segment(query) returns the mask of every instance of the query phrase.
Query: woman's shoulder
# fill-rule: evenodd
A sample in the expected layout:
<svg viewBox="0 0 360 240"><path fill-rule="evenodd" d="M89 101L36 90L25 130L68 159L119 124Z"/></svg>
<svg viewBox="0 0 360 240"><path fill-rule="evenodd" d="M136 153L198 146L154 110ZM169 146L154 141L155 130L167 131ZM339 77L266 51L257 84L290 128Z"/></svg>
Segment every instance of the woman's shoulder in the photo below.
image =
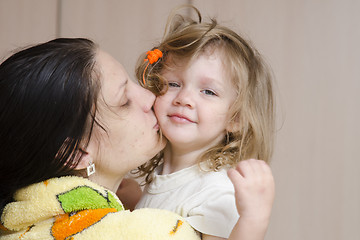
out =
<svg viewBox="0 0 360 240"><path fill-rule="evenodd" d="M18 239L23 237L27 239L74 239L72 240L83 239L91 240L100 239L137 239L160 240L166 240L170 239L175 240L185 239L192 240L200 240L199 236L187 222L184 218L172 212L158 209L141 209L131 212L128 210L124 210L116 212L109 212L101 217L101 209L93 209L90 211L84 210L71 215L62 216L61 214L53 218L37 222L26 228L15 231L1 232L0 239Z"/></svg>
<svg viewBox="0 0 360 240"><path fill-rule="evenodd" d="M65 239L69 238L74 239L123 239L146 239L192 239L197 240L198 237L195 232L186 222L183 218L176 214L165 210L147 209L143 209L132 212L123 209L122 205L114 193L86 179L75 177L63 177L51 179L32 185L21 190L15 197L17 201L8 204L1 218L2 226L0 239L18 239L19 236L26 236L30 239L38 239L40 235L42 239Z"/></svg>
<svg viewBox="0 0 360 240"><path fill-rule="evenodd" d="M17 191L13 197L14 201L6 205L3 210L1 217L1 221L5 228L10 230L17 231L29 227L33 224L41 221L45 219L50 219L60 214L64 215L69 214L73 214L85 210L112 208L117 211L124 210L120 201L114 193L84 178L72 176L66 177L54 178L27 186Z"/></svg>

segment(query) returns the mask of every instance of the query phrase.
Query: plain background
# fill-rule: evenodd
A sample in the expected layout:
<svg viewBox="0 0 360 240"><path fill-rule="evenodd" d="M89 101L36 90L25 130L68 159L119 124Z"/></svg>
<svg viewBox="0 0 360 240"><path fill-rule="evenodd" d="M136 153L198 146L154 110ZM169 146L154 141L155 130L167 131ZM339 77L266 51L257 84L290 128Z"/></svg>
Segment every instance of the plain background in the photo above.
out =
<svg viewBox="0 0 360 240"><path fill-rule="evenodd" d="M140 54L148 50L161 38L167 17L173 7L186 3L192 3L199 8L204 17L216 17L220 23L232 28L252 40L271 66L276 77L277 117L277 137L275 151L271 165L275 176L277 192L271 221L266 239L319 240L360 239L360 159L358 154L360 147L360 45L360 1L354 0L173 0L131 0L127 1L113 0L0 0L0 59L3 60L14 49L60 37L88 37L100 44L101 48L109 52L123 64L132 77L135 63Z"/></svg>

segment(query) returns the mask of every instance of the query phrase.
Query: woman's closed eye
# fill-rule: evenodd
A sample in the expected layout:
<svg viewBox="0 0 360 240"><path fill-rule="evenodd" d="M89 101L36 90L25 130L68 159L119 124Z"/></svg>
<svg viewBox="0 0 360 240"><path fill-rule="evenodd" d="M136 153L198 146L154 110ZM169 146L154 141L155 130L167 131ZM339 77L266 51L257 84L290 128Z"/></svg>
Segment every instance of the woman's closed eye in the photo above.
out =
<svg viewBox="0 0 360 240"><path fill-rule="evenodd" d="M121 98L120 105L119 103L120 108L124 108L130 106L131 102L132 101L128 98L124 96L122 100Z"/></svg>
<svg viewBox="0 0 360 240"><path fill-rule="evenodd" d="M125 103L120 106L122 107L126 107L130 106L131 102L129 99L128 99Z"/></svg>

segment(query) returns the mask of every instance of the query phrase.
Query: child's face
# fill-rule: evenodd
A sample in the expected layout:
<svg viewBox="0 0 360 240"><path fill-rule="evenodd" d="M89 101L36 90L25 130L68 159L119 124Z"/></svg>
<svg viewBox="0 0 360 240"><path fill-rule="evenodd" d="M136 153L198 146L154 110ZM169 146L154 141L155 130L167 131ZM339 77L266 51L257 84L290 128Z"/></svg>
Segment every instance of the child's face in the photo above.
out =
<svg viewBox="0 0 360 240"><path fill-rule="evenodd" d="M169 84L169 88L165 95L161 96L156 99L154 107L161 129L170 142L171 146L194 150L206 149L216 144L223 139L229 121L228 111L236 96L236 91L224 69L221 59L222 56L217 50L209 54L206 53L201 55L188 64L183 63L177 64L174 70L164 70L163 75Z"/></svg>

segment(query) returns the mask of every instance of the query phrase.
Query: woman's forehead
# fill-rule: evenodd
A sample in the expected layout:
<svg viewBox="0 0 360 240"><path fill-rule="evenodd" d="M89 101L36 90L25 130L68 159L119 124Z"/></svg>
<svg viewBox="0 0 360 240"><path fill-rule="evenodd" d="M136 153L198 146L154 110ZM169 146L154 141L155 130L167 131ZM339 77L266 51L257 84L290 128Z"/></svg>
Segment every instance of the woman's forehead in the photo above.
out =
<svg viewBox="0 0 360 240"><path fill-rule="evenodd" d="M110 104L117 101L121 98L124 93L126 84L129 79L128 74L120 63L109 54L103 51L99 50L97 56L97 61L99 70L101 75L100 80L101 78L101 82L102 94L105 102Z"/></svg>

